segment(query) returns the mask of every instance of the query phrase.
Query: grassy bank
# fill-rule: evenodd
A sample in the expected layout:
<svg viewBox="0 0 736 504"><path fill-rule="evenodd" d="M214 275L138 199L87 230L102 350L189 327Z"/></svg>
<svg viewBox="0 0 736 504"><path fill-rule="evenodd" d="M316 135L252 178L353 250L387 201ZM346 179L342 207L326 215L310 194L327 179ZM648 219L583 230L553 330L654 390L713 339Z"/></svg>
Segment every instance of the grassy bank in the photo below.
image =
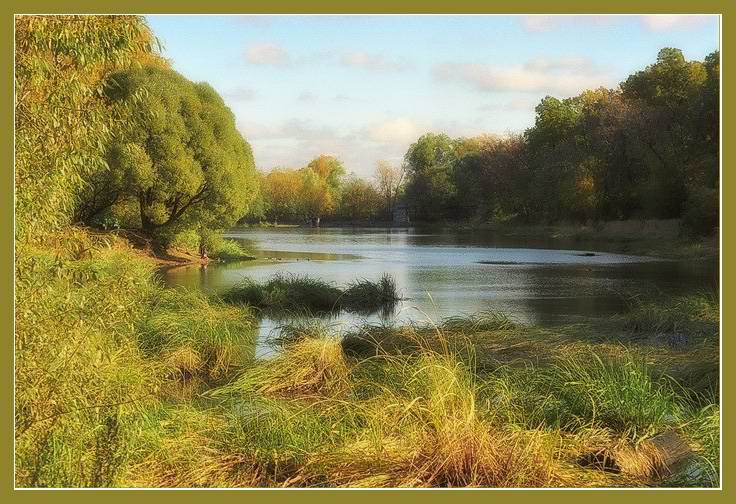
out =
<svg viewBox="0 0 736 504"><path fill-rule="evenodd" d="M316 325L285 341L283 351L274 358L246 366L235 380L206 394L210 402L206 409L197 409L191 421L202 422L195 438L212 449L204 459L192 455L183 465L194 468L185 473L167 468L168 458L156 451L133 467L134 478L140 485L241 484L259 486L435 487L460 486L531 487L542 486L710 486L718 484L718 415L717 396L685 393L681 382L672 376L679 359L701 357L694 349L676 350L628 341L594 343L569 334L516 326L502 316L488 313L466 318L454 318L437 326L365 327L349 335L337 336ZM688 455L673 465L666 462L672 443ZM706 337L700 344L713 346L716 342ZM166 414L180 415L177 408Z"/></svg>
<svg viewBox="0 0 736 504"><path fill-rule="evenodd" d="M552 330L521 325L500 313L488 312L450 318L436 324L366 325L341 335L316 322L283 327L279 352L267 361L253 358L257 314L240 300L255 306L302 307L305 298L323 308L339 303L368 307L397 295L389 283L356 282L343 289L302 278L279 278L249 287L253 291L233 304L188 291L163 289L154 279L151 265L122 238L71 228L39 244L18 249L16 269L16 485L21 486L368 486L372 487L517 486L713 486L718 484L719 436L717 297L701 295L664 301L639 300L628 313L601 326L578 326ZM671 450L688 454L675 465L666 461Z"/></svg>

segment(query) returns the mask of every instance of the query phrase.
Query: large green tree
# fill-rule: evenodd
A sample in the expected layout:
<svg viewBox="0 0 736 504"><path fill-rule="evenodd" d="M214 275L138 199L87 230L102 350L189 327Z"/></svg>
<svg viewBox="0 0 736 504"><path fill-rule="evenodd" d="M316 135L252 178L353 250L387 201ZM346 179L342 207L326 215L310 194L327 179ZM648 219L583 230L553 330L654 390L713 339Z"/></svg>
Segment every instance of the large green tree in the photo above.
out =
<svg viewBox="0 0 736 504"><path fill-rule="evenodd" d="M113 106L127 110L133 119L112 142L108 151L110 173L100 174L96 184L90 184L82 209L84 218L88 219L119 202L137 205L141 227L147 234L192 225L215 225L220 228L234 223L247 213L248 205L257 195L258 181L251 149L236 128L234 116L217 93L206 83L193 83L174 71L161 65L147 65L140 68L114 73L108 81L106 92ZM104 194L106 198L98 199L96 194Z"/></svg>

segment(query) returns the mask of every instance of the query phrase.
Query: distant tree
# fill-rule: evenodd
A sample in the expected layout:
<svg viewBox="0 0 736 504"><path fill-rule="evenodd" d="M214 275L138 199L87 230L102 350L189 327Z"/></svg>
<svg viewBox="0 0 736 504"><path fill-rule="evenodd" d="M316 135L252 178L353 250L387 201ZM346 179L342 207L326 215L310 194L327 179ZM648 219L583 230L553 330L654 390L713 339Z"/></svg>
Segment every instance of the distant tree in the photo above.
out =
<svg viewBox="0 0 736 504"><path fill-rule="evenodd" d="M379 161L374 174L374 178L379 196L382 198L385 215L389 220L392 216L395 205L403 189L406 176L406 166L401 164L400 168L386 161Z"/></svg>
<svg viewBox="0 0 736 504"><path fill-rule="evenodd" d="M432 221L443 217L448 206L452 204L456 196L456 190L452 180L452 172L456 158L456 142L445 134L438 134L428 133L419 138L415 143L410 146L405 156L405 161L408 172L408 179L406 189L406 194L413 207L414 211L419 219Z"/></svg>
<svg viewBox="0 0 736 504"><path fill-rule="evenodd" d="M346 171L341 161L336 158L337 157L321 154L308 163L306 168L310 169L327 183L331 191L335 192L339 190L342 180L345 175Z"/></svg>
<svg viewBox="0 0 736 504"><path fill-rule="evenodd" d="M345 218L353 222L365 220L375 219L379 213L382 201L382 198L378 191L368 182L355 176L351 176L344 183L342 188L339 209L338 209L340 217Z"/></svg>
<svg viewBox="0 0 736 504"><path fill-rule="evenodd" d="M334 191L325 178L324 178L310 168L308 167L300 170L301 180L301 193L299 196L301 200L301 208L304 214L311 222L313 226L319 226L321 218L333 212L335 208L335 202Z"/></svg>
<svg viewBox="0 0 736 504"><path fill-rule="evenodd" d="M264 177L262 187L267 210L266 213L271 220L275 223L282 221L292 221L298 218L301 214L303 205L301 195L302 197L303 180L301 174L295 170L283 169L274 169Z"/></svg>

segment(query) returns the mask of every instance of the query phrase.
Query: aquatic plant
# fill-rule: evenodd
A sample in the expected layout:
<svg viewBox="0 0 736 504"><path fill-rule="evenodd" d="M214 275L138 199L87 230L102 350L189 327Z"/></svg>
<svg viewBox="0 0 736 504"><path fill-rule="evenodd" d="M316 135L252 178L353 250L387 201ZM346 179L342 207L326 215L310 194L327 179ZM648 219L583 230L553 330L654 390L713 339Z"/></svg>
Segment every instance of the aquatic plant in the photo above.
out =
<svg viewBox="0 0 736 504"><path fill-rule="evenodd" d="M395 304L400 298L396 290L395 282L391 276L384 274L378 282L363 280L351 284L347 289L343 290L319 279L307 276L278 274L261 284L250 279L246 278L223 294L223 300L232 303L242 303L273 312L304 312L321 313L345 310L356 312L371 312L383 307Z"/></svg>

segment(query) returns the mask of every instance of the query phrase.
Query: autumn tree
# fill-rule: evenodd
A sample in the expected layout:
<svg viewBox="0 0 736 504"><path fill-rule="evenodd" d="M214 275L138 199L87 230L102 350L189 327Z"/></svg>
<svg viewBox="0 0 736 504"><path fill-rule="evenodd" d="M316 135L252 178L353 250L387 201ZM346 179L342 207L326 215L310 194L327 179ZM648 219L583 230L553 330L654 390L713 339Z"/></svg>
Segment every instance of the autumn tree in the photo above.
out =
<svg viewBox="0 0 736 504"><path fill-rule="evenodd" d="M336 207L335 192L325 179L311 168L309 167L300 170L301 180L301 192L299 196L301 203L301 209L306 217L310 220L313 226L319 226L322 217L331 213Z"/></svg>
<svg viewBox="0 0 736 504"><path fill-rule="evenodd" d="M266 215L275 223L282 221L292 221L298 218L302 211L302 204L301 197L302 193L303 181L301 174L294 170L284 169L282 168L273 170L263 177L262 189L266 203Z"/></svg>
<svg viewBox="0 0 736 504"><path fill-rule="evenodd" d="M340 217L347 219L351 222L363 221L367 220L374 219L378 216L382 202L382 197L378 190L367 181L353 175L344 182L341 192L340 198L340 202L338 210Z"/></svg>

